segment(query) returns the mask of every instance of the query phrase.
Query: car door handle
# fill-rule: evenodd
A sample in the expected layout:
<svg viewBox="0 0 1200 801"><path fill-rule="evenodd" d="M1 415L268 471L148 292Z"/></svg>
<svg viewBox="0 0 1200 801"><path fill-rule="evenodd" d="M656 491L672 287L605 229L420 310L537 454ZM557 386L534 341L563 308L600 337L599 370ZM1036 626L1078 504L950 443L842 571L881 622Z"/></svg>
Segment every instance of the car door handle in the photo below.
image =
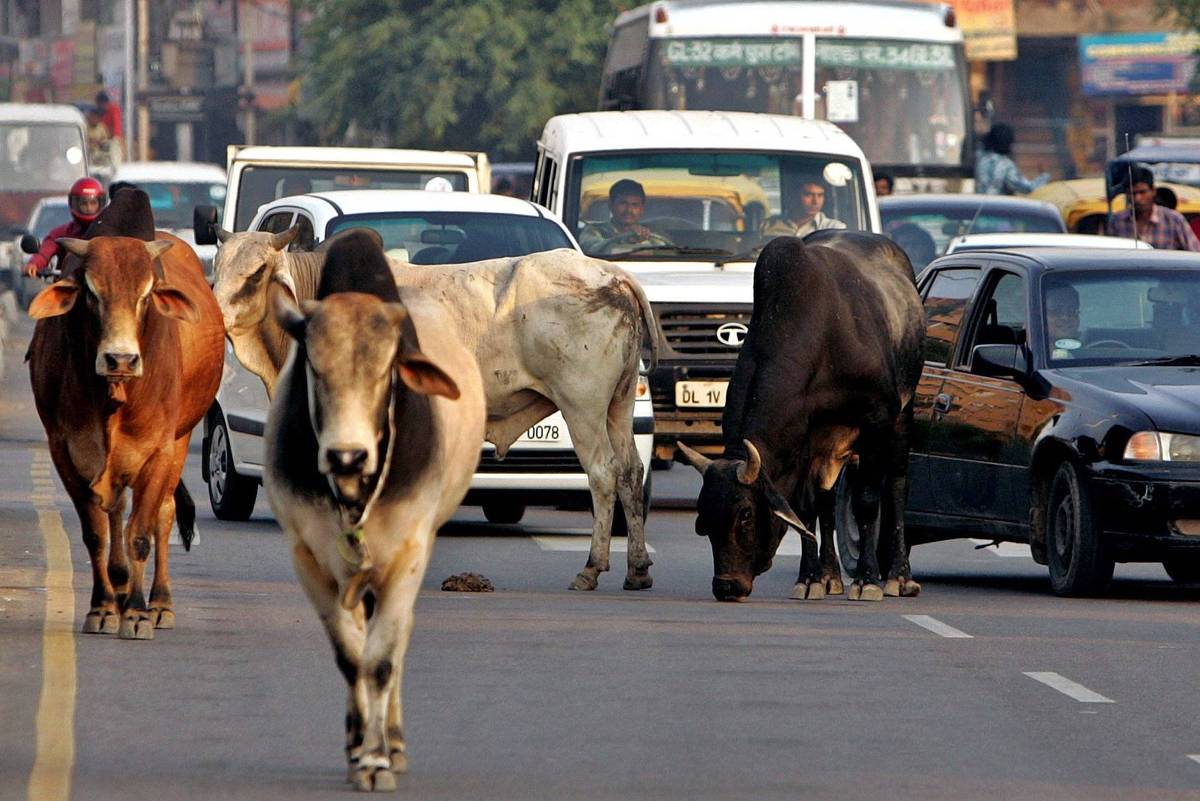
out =
<svg viewBox="0 0 1200 801"><path fill-rule="evenodd" d="M933 403L933 409L936 414L943 414L949 412L952 406L952 398L949 394L941 393L936 396Z"/></svg>

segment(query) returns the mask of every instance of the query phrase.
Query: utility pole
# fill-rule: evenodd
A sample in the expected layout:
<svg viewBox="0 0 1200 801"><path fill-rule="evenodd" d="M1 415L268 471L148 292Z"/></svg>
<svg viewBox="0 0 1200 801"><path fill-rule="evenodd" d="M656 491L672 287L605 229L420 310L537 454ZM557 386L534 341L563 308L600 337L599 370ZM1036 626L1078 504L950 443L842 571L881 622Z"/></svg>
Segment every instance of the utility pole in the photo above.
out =
<svg viewBox="0 0 1200 801"><path fill-rule="evenodd" d="M124 136L125 154L126 160L134 160L135 129L140 135L140 126L135 126L135 102L134 95L136 63L134 38L135 32L135 23L134 0L124 0L124 69L122 99L122 118L125 124Z"/></svg>
<svg viewBox="0 0 1200 801"><path fill-rule="evenodd" d="M137 69L138 85L137 124L138 145L137 158L143 160L149 160L150 119L147 95L149 80L148 74L150 21L149 0L138 0L137 48L138 52L138 65Z"/></svg>
<svg viewBox="0 0 1200 801"><path fill-rule="evenodd" d="M241 23L243 38L243 83L244 121L243 130L246 145L256 145L256 115L254 105L254 82L255 78L253 44L253 26L248 23L248 19L243 16Z"/></svg>

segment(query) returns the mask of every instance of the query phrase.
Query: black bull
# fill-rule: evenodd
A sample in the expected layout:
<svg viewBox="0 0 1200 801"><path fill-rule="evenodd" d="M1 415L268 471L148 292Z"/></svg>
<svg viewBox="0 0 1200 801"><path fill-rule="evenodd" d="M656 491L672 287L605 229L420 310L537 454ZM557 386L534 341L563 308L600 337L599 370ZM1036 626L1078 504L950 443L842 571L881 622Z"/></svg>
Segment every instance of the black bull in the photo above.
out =
<svg viewBox="0 0 1200 801"><path fill-rule="evenodd" d="M754 578L769 568L789 523L805 536L800 573L793 598L817 598L841 591L841 575L833 545L832 486L846 463L858 465L849 474L852 508L861 532L861 555L849 598L876 601L885 595L915 595L921 589L911 576L903 522L912 402L923 364L924 317L908 257L883 235L823 230L805 238L781 237L765 246L754 269L754 312L728 390L722 425L725 448L723 457L711 460L681 445L685 458L704 475L697 507L696 533L710 538L714 560L713 595L719 600L742 600L750 594ZM877 554L882 519L884 552L891 555L886 586L882 586ZM819 561L810 529L819 515L823 544Z"/></svg>

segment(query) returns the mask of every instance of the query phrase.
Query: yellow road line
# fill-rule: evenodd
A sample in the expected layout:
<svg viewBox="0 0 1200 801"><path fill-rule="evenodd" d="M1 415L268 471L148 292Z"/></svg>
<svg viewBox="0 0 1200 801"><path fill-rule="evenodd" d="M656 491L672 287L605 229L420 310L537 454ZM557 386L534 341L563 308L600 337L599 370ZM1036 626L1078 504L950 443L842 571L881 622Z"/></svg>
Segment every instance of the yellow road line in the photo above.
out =
<svg viewBox="0 0 1200 801"><path fill-rule="evenodd" d="M36 721L36 755L29 782L27 796L28 801L67 801L70 797L75 752L74 727L76 696L76 670L73 571L69 540L60 514L54 509L52 500L42 503L40 496L36 504L46 557L46 601L43 628L43 676ZM34 450L34 466L47 461L44 451Z"/></svg>

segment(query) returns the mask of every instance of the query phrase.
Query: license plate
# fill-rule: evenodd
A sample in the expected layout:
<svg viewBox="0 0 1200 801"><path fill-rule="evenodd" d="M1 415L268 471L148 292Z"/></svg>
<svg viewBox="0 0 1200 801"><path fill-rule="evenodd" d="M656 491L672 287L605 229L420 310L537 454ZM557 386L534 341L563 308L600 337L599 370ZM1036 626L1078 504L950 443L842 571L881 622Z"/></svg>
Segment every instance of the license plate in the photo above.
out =
<svg viewBox="0 0 1200 801"><path fill-rule="evenodd" d="M680 381L675 384L675 402L677 407L698 408L722 408L725 404L728 381Z"/></svg>
<svg viewBox="0 0 1200 801"><path fill-rule="evenodd" d="M556 443L561 441L563 430L561 424L549 423L538 423L527 430L518 440L522 442L543 442Z"/></svg>

